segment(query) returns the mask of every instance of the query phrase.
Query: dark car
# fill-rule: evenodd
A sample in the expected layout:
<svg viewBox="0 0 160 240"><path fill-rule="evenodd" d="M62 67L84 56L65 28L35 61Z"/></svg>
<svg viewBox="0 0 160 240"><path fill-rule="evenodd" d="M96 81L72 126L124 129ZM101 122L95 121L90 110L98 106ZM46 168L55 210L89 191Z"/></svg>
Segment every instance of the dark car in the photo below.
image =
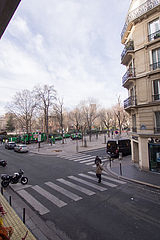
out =
<svg viewBox="0 0 160 240"><path fill-rule="evenodd" d="M131 153L131 140L129 139L112 139L107 141L106 152L112 157L116 157L114 158L118 157L120 152L121 152L123 156L128 155L132 154Z"/></svg>
<svg viewBox="0 0 160 240"><path fill-rule="evenodd" d="M13 148L17 145L16 144L15 142L8 142L6 143L5 144L5 148L8 149L15 149Z"/></svg>

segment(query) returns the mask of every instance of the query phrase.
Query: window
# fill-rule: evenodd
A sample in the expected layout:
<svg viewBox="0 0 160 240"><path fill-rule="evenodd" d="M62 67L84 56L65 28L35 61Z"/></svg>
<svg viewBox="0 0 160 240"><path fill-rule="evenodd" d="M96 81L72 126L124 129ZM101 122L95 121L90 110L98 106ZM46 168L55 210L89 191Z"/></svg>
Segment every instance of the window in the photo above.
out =
<svg viewBox="0 0 160 240"><path fill-rule="evenodd" d="M159 100L160 100L160 80L156 80L154 81L153 82L153 99L154 101Z"/></svg>
<svg viewBox="0 0 160 240"><path fill-rule="evenodd" d="M155 112L155 132L156 132L160 133L160 111L156 111L158 112Z"/></svg>
<svg viewBox="0 0 160 240"><path fill-rule="evenodd" d="M160 37L160 22L159 18L149 23L149 41L151 41L159 37Z"/></svg>
<svg viewBox="0 0 160 240"><path fill-rule="evenodd" d="M132 117L132 132L137 132L136 121L136 114L133 114Z"/></svg>
<svg viewBox="0 0 160 240"><path fill-rule="evenodd" d="M160 68L160 48L152 50L152 55L151 62L152 62L151 66L151 70L156 70L154 69Z"/></svg>

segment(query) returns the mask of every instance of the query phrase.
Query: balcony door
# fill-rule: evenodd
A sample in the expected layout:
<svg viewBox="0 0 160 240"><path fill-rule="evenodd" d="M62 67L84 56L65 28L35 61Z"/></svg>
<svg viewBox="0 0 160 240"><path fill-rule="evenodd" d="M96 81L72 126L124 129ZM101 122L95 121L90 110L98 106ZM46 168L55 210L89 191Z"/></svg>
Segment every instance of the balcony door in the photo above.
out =
<svg viewBox="0 0 160 240"><path fill-rule="evenodd" d="M153 83L153 101L160 100L160 80L154 80Z"/></svg>
<svg viewBox="0 0 160 240"><path fill-rule="evenodd" d="M152 59L151 70L156 70L154 69L160 68L160 48L153 50L152 51Z"/></svg>
<svg viewBox="0 0 160 240"><path fill-rule="evenodd" d="M149 41L151 41L155 39L156 34L160 33L160 22L159 18L149 23Z"/></svg>
<svg viewBox="0 0 160 240"><path fill-rule="evenodd" d="M158 112L155 112L155 131L156 133L160 133L160 111L156 111Z"/></svg>

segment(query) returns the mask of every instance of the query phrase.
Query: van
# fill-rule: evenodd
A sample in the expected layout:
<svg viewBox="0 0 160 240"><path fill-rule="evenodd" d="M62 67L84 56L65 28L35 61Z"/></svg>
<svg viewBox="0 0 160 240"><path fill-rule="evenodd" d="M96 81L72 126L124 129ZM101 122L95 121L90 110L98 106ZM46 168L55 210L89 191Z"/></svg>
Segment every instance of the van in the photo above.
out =
<svg viewBox="0 0 160 240"><path fill-rule="evenodd" d="M112 157L116 157L114 158L118 157L120 152L121 152L123 156L130 155L131 153L131 140L129 139L112 139L107 141L106 152Z"/></svg>

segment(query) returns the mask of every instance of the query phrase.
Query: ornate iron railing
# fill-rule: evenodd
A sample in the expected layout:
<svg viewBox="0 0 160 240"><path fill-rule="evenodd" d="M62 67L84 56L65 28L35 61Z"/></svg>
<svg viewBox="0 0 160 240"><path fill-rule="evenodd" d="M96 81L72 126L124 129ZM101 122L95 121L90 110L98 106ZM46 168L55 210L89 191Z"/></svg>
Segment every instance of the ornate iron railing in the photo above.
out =
<svg viewBox="0 0 160 240"><path fill-rule="evenodd" d="M135 68L129 68L122 78L122 85L124 85L126 81L130 78L132 78L136 77L135 72Z"/></svg>
<svg viewBox="0 0 160 240"><path fill-rule="evenodd" d="M152 9L156 7L160 4L160 0L148 0L143 4L141 5L137 8L132 11L128 14L127 19L123 28L121 35L121 39L122 39L129 23L133 21L135 19L141 16Z"/></svg>
<svg viewBox="0 0 160 240"><path fill-rule="evenodd" d="M132 106L136 106L137 102L136 100L136 96L132 96L128 97L125 101L124 99L124 107L125 109Z"/></svg>
<svg viewBox="0 0 160 240"><path fill-rule="evenodd" d="M148 41L150 41L154 40L158 38L160 38L160 30L158 31L157 31L149 35L148 36Z"/></svg>
<svg viewBox="0 0 160 240"><path fill-rule="evenodd" d="M121 57L121 61L122 61L124 57L129 50L134 50L134 45L133 41L129 41L126 45L122 52Z"/></svg>
<svg viewBox="0 0 160 240"><path fill-rule="evenodd" d="M150 64L150 68L151 72L153 70L157 70L155 69L160 68L160 62L155 62L157 63Z"/></svg>

